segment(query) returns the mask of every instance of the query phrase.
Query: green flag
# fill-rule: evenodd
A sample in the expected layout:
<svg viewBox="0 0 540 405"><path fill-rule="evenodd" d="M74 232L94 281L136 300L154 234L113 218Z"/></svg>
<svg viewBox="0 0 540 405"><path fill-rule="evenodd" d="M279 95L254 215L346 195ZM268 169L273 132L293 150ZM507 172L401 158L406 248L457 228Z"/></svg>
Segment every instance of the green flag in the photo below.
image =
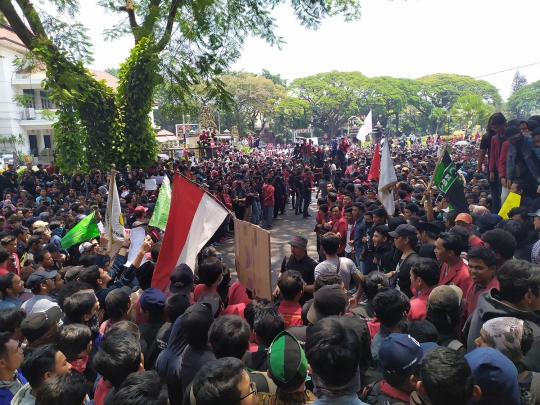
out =
<svg viewBox="0 0 540 405"><path fill-rule="evenodd" d="M149 222L149 225L164 230L168 219L171 202L171 191L170 182L167 175L163 176L163 180L156 203L152 216Z"/></svg>
<svg viewBox="0 0 540 405"><path fill-rule="evenodd" d="M454 163L451 158L448 148L444 148L441 152L443 155L438 166L434 174L433 181L434 183L441 192L445 194L447 201L456 209L460 212L468 212L468 205L465 198L463 185L459 178L457 170Z"/></svg>
<svg viewBox="0 0 540 405"><path fill-rule="evenodd" d="M98 237L100 234L97 224L95 220L95 213L93 212L84 218L72 229L62 238L61 243L63 249L67 249L72 246L79 243L83 242L95 237Z"/></svg>

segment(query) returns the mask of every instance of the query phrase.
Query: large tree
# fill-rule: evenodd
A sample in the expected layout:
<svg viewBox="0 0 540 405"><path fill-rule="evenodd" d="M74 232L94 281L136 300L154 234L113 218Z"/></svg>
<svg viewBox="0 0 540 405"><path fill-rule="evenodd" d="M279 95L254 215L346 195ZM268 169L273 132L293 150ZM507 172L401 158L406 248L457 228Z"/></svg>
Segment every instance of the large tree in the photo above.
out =
<svg viewBox="0 0 540 405"><path fill-rule="evenodd" d="M29 0L0 0L0 11L35 59L46 64L47 74L46 89L54 101L62 106L59 121L55 128L60 165L64 169L77 168L81 163L106 164L112 163L142 166L149 164L155 155L157 148L148 115L152 107L152 99L155 88L162 80L161 74L174 79L182 91L189 92L191 85L210 80L220 94L224 94L224 88L217 77L239 56L245 38L250 35L257 36L272 44L280 45L281 39L274 34L275 23L270 10L286 0L215 0L211 1L155 0L101 0L98 4L123 18L105 33L112 39L129 34L135 42L130 56L119 70L120 85L116 93L90 75L84 66L90 56L90 44L85 27L76 20L79 11L77 0L47 0L57 10L54 15L37 9ZM291 0L292 10L303 26L315 29L324 17L341 15L348 21L360 18L359 3L355 0Z"/></svg>
<svg viewBox="0 0 540 405"><path fill-rule="evenodd" d="M507 103L508 109L516 114L516 119L525 119L534 113L538 113L540 110L540 81L537 81L522 87L513 93L509 98Z"/></svg>
<svg viewBox="0 0 540 405"><path fill-rule="evenodd" d="M494 109L493 106L484 101L481 96L474 94L468 94L458 98L454 104L450 113L451 117L462 127L471 127L478 125L483 125L488 122L489 116L493 113Z"/></svg>
<svg viewBox="0 0 540 405"><path fill-rule="evenodd" d="M349 117L353 115L359 114L362 107L366 108L366 96L364 92L364 87L366 83L366 77L359 72L344 72L332 71L294 80L291 84L289 88L291 95L305 101L310 107L312 115L312 125L326 132L331 136L337 135L339 128L346 123Z"/></svg>

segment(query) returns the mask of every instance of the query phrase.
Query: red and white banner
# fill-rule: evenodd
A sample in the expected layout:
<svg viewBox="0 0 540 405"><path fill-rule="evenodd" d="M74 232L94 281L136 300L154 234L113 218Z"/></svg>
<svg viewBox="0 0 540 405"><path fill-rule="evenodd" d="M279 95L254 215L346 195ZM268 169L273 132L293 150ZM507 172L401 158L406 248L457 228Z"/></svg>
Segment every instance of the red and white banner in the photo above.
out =
<svg viewBox="0 0 540 405"><path fill-rule="evenodd" d="M172 271L178 264L185 263L195 270L196 257L198 253L219 228L229 212L211 196L186 179L179 175L175 175L173 182L172 195L170 209L164 237L158 260L156 264L152 280L152 286L165 291L169 284L169 278Z"/></svg>

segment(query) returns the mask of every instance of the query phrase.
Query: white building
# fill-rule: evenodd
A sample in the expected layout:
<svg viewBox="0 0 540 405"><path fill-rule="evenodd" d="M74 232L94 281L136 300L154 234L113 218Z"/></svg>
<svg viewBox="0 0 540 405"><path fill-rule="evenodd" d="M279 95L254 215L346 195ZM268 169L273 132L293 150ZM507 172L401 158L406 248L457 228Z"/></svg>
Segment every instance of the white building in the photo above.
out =
<svg viewBox="0 0 540 405"><path fill-rule="evenodd" d="M42 84L45 77L45 72L29 73L15 71L13 61L18 57L22 57L28 50L9 26L0 24L0 141L5 136L22 134L25 144L20 148L24 153L38 158L39 162L48 163L52 158L52 152L55 148L54 133L52 126L54 122L49 119L47 112L56 112L56 107L42 88ZM114 88L118 86L118 79L105 72L94 71L90 70L93 75L99 80L105 79L107 85ZM24 106L20 106L15 100L16 95L25 95L27 100ZM0 152L13 152L13 147L0 143Z"/></svg>

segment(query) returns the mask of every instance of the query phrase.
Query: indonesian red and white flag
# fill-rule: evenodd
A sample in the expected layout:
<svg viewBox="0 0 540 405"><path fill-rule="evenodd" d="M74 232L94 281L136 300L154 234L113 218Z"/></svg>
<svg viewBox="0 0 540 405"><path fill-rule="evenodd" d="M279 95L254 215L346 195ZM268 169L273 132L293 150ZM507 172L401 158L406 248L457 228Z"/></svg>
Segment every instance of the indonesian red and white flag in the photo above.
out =
<svg viewBox="0 0 540 405"><path fill-rule="evenodd" d="M171 203L165 232L158 260L156 264L152 280L152 286L165 291L170 282L169 278L172 271L177 265L184 263L195 269L196 257L199 252L218 229L225 219L229 212L210 195L185 178L179 175L175 175L173 183Z"/></svg>

